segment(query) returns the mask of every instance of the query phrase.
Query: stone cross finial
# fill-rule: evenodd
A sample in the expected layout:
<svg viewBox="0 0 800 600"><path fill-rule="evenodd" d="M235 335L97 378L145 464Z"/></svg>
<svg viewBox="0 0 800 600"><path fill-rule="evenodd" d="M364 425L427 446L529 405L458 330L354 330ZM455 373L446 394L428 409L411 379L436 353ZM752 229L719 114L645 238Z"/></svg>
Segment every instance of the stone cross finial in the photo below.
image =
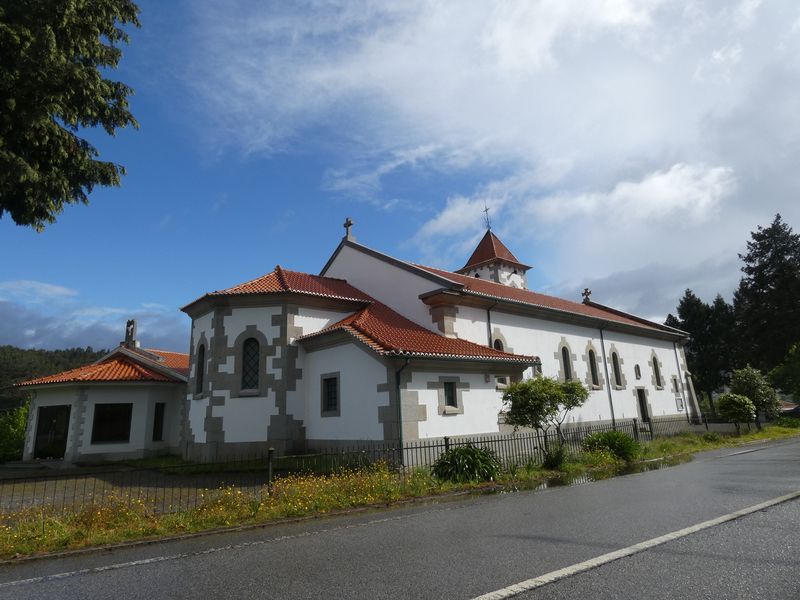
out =
<svg viewBox="0 0 800 600"><path fill-rule="evenodd" d="M484 223L486 227L487 230L491 230L491 223L489 215L489 210L490 210L485 201L484 203L484 210L482 211L484 214Z"/></svg>
<svg viewBox="0 0 800 600"><path fill-rule="evenodd" d="M350 240L354 240L354 238L351 232L351 229L353 225L353 222L350 217L347 217L343 225L346 231L345 239Z"/></svg>
<svg viewBox="0 0 800 600"><path fill-rule="evenodd" d="M584 303L588 303L590 301L591 297L591 290L587 287L586 289L585 287L582 293Z"/></svg>

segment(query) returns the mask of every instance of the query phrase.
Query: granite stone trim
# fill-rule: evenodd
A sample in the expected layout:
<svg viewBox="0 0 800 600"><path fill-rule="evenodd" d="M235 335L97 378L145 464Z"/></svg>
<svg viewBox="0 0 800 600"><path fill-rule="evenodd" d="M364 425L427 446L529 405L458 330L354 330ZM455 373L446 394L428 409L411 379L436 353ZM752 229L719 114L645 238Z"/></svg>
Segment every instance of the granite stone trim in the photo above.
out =
<svg viewBox="0 0 800 600"><path fill-rule="evenodd" d="M563 359L563 355L562 350L566 347L570 364L569 364L571 375L570 380L576 380L578 379L576 375L575 364L577 357L571 350L565 336L562 336L558 346L558 350L553 354L559 366L559 370L556 377L561 381L567 381Z"/></svg>
<svg viewBox="0 0 800 600"><path fill-rule="evenodd" d="M438 306L431 306L429 309L432 321L437 327L446 337L453 338L457 337L455 330L455 324L458 311L458 307L453 305L440 305Z"/></svg>
<svg viewBox="0 0 800 600"><path fill-rule="evenodd" d="M470 384L467 382L462 382L458 376L439 376L438 381L432 382L427 382L427 389L437 391L438 403L438 415L450 415L463 414L464 410L463 397L463 392L470 389ZM444 389L444 383L454 383L456 394L456 407L447 406Z"/></svg>
<svg viewBox="0 0 800 600"><path fill-rule="evenodd" d="M341 395L341 386L340 381L341 375L339 371L335 372L320 374L320 417L340 417L342 400ZM335 379L336 383L337 401L335 410L326 410L325 383L326 379Z"/></svg>
<svg viewBox="0 0 800 600"><path fill-rule="evenodd" d="M623 369L624 361L619 352L615 347L614 343L610 343L608 350L608 361L611 369L612 383L613 389L618 390L626 389L627 385L627 380ZM618 360L620 381L620 385L617 384L615 374L613 356L616 355Z"/></svg>
<svg viewBox="0 0 800 600"><path fill-rule="evenodd" d="M219 386L230 385L231 397L250 396L258 396L267 397L269 389L266 376L268 359L275 354L275 348L270 346L268 339L256 326L251 324L246 326L244 330L235 338L233 345L234 368L232 374L224 373L234 377L224 382L222 373L215 374ZM258 371L259 373L258 388L252 389L242 389L243 359L243 348L245 341L252 338L256 339L259 345ZM226 357L225 364L228 362Z"/></svg>
<svg viewBox="0 0 800 600"><path fill-rule="evenodd" d="M75 402L72 406L71 410L75 411L75 415L70 414L70 422L74 418L75 425L73 430L69 432L72 438L69 442L67 453L63 454L66 460L69 453L69 460L74 460L78 457L85 436L89 436L91 442L92 434L89 424L87 405L89 402L89 389L85 386L80 386L75 392ZM92 426L94 426L94 415L92 415Z"/></svg>
<svg viewBox="0 0 800 600"><path fill-rule="evenodd" d="M654 349L648 362L651 370L651 383L656 390L664 390L664 371L663 364L659 359ZM659 378L656 377L656 368L658 368Z"/></svg>
<svg viewBox="0 0 800 600"><path fill-rule="evenodd" d="M586 365L586 374L585 383L590 390L602 390L605 384L603 375L597 361L598 353L591 340L588 340L585 349L585 353L580 357ZM592 360L594 361L595 373L597 377L597 383L593 383L591 365Z"/></svg>
<svg viewBox="0 0 800 600"><path fill-rule="evenodd" d="M189 389L194 399L199 399L205 397L207 391L210 387L209 377L210 367L209 369L210 359L210 344L203 331L198 340L197 344L192 346L190 352L190 369L193 365L192 374L189 381ZM204 348L204 361L203 365L197 364L197 355L201 346ZM197 378L200 371L203 373L203 388L198 393L197 384Z"/></svg>

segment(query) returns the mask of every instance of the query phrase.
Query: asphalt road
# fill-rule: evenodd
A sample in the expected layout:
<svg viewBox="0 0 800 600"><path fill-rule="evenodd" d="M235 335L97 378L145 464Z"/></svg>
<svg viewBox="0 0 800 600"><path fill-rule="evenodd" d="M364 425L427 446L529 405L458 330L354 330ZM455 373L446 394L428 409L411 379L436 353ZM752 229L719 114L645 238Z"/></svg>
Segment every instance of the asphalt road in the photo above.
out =
<svg viewBox="0 0 800 600"><path fill-rule="evenodd" d="M800 490L800 440L760 447L710 452L685 465L578 486L495 495L278 526L72 557L0 566L0 598L453 598L468 599L795 491ZM799 598L793 579L797 564L798 501L791 501L569 578L521 596L528 598L711 598Z"/></svg>

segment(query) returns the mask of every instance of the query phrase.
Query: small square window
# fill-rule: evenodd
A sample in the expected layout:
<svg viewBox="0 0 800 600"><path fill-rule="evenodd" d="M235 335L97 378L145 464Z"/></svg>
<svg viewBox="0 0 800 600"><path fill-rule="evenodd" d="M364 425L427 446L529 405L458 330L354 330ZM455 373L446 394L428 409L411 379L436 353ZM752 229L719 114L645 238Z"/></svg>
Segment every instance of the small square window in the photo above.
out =
<svg viewBox="0 0 800 600"><path fill-rule="evenodd" d="M455 382L444 382L443 384L444 388L445 406L456 408L458 407L456 391L456 386Z"/></svg>
<svg viewBox="0 0 800 600"><path fill-rule="evenodd" d="M130 433L132 413L132 403L115 404L95 404L91 438L91 443L129 443Z"/></svg>

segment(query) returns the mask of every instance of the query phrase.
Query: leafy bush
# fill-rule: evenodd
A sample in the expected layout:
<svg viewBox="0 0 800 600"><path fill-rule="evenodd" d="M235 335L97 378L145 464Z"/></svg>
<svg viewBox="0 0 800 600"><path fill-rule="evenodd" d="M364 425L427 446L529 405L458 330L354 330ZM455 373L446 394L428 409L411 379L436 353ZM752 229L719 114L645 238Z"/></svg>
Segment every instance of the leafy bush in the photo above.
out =
<svg viewBox="0 0 800 600"><path fill-rule="evenodd" d="M439 457L432 467L432 472L438 479L455 482L487 481L496 479L500 472L501 466L494 452L488 449L476 447L470 444L449 449Z"/></svg>
<svg viewBox="0 0 800 600"><path fill-rule="evenodd" d="M24 441L28 412L28 405L27 403L20 407L0 414L0 461L17 460L21 459L23 454Z"/></svg>
<svg viewBox="0 0 800 600"><path fill-rule="evenodd" d="M620 459L629 462L638 456L640 452L640 445L628 435L619 431L608 431L589 435L583 442L582 447L584 451L591 452L595 452L599 450L606 450L610 452Z"/></svg>
<svg viewBox="0 0 800 600"><path fill-rule="evenodd" d="M773 417L778 415L780 411L780 403L777 394L766 377L758 370L747 365L746 367L733 371L731 378L730 388L732 393L747 397L753 404L757 411L764 411L768 417Z"/></svg>
<svg viewBox="0 0 800 600"><path fill-rule="evenodd" d="M747 397L742 395L731 393L725 393L720 396L717 401L717 409L720 416L727 421L735 424L738 434L740 431L740 423L753 421L756 416L756 408L752 401Z"/></svg>
<svg viewBox="0 0 800 600"><path fill-rule="evenodd" d="M544 453L542 466L546 469L551 470L558 470L563 464L566 457L566 451L564 445L557 445L555 448L546 449Z"/></svg>
<svg viewBox="0 0 800 600"><path fill-rule="evenodd" d="M773 422L774 425L782 427L791 428L800 428L800 419L792 417L784 416L778 416Z"/></svg>
<svg viewBox="0 0 800 600"><path fill-rule="evenodd" d="M709 442L718 442L721 438L720 434L715 432L704 432L701 437L704 441Z"/></svg>

